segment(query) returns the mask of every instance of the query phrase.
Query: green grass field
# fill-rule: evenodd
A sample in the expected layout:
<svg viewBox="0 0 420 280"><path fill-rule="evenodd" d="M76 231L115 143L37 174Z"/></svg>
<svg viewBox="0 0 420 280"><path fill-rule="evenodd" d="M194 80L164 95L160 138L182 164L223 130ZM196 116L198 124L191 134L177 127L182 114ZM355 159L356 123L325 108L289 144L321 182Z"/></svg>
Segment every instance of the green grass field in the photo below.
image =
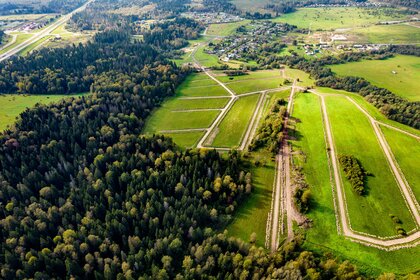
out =
<svg viewBox="0 0 420 280"><path fill-rule="evenodd" d="M301 165L307 181L311 186L313 196L314 200L312 209L308 215L313 221L313 226L306 231L306 240L304 244L304 248L315 251L320 254L333 253L336 257L344 259L349 259L352 263L356 264L359 270L369 275L377 275L384 272L388 272L392 271L397 274L405 274L419 270L416 256L420 253L420 247L387 252L355 243L337 234L335 214L331 187L329 179L328 163L326 153L326 147L323 132L322 118L319 100L315 95L301 93L296 96L295 101L293 117L299 120L296 125L298 139L292 142L295 151L299 150L303 152L303 155L298 155L294 152L294 162Z"/></svg>
<svg viewBox="0 0 420 280"><path fill-rule="evenodd" d="M46 104L58 101L66 97L69 97L69 95L9 95L11 94L3 95L0 94L0 131L3 131L8 125L12 125L21 112L23 112L26 108L30 108L34 106L38 103Z"/></svg>
<svg viewBox="0 0 420 280"><path fill-rule="evenodd" d="M282 87L284 82L284 78L271 78L269 79L264 79L246 80L238 82L234 82L226 84L226 85L238 95L252 92L261 91L269 89L273 89Z"/></svg>
<svg viewBox="0 0 420 280"><path fill-rule="evenodd" d="M420 94L418 84L419 79L420 81L420 57L400 55L384 60L367 60L331 66L332 71L343 76L358 76L364 78L376 86L385 88L398 95L412 101L420 101ZM395 75L392 71L396 71Z"/></svg>
<svg viewBox="0 0 420 280"><path fill-rule="evenodd" d="M252 172L252 180L253 190L251 195L241 203L239 207L235 213L234 218L227 228L229 235L238 237L245 241L249 241L252 233L256 232L256 245L264 248L265 242L266 226L268 214L270 210L271 206L272 189L274 181L275 171L275 164L268 152L253 152L249 159L247 168ZM263 166L257 167L253 164L256 160L267 163Z"/></svg>
<svg viewBox="0 0 420 280"><path fill-rule="evenodd" d="M341 94L350 97L369 113L375 120L391 125L406 131L414 134L420 136L420 131L416 129L400 123L392 120L387 119L375 106L369 103L361 96L357 94L348 92L347 91L331 89L332 88L317 87L317 92L327 94Z"/></svg>
<svg viewBox="0 0 420 280"><path fill-rule="evenodd" d="M186 84L182 84L177 88L176 92L177 96L184 97L198 97L219 96L228 96L229 94L224 88L218 85L204 86L197 86L191 87L190 85Z"/></svg>
<svg viewBox="0 0 420 280"><path fill-rule="evenodd" d="M209 127L219 112L217 111L209 111L179 112L174 112L168 109L163 106L155 111L152 116L147 119L146 124L144 130L145 133L159 133L160 131L167 130L193 129L198 128L205 128Z"/></svg>
<svg viewBox="0 0 420 280"><path fill-rule="evenodd" d="M296 12L285 14L273 20L276 22L283 22L297 26L301 28L309 28L312 30L329 30L343 28L353 28L359 26L364 26L374 24L382 21L403 19L405 16L397 12L397 10L374 8L370 9L366 8L350 7L328 7L324 8L302 8L297 10Z"/></svg>
<svg viewBox="0 0 420 280"><path fill-rule="evenodd" d="M192 148L196 147L196 145L201 137L203 136L204 132L185 132L181 133L164 133L165 136L170 137L173 139L173 140L179 147L184 148Z"/></svg>
<svg viewBox="0 0 420 280"><path fill-rule="evenodd" d="M326 103L337 153L353 155L360 161L364 169L373 174L373 176L369 176L367 183L368 195L363 197L356 194L353 190L349 182L342 173L344 188L351 225L354 230L384 237L396 235L395 225L388 215L391 214L397 215L403 223L403 227L407 232L413 229L415 226L414 222L406 205L384 155L375 136L372 128L367 118L349 101L343 97L329 96L326 99Z"/></svg>
<svg viewBox="0 0 420 280"><path fill-rule="evenodd" d="M285 72L286 77L293 79L298 79L297 84L299 86L313 86L314 84L314 80L309 77L309 74L297 69L291 69L290 67L286 67Z"/></svg>
<svg viewBox="0 0 420 280"><path fill-rule="evenodd" d="M218 132L211 146L218 147L226 147L231 148L239 145L246 130L248 126L253 113L257 104L257 101L259 97L258 95L253 95L244 97L237 100L220 124L217 129Z"/></svg>
<svg viewBox="0 0 420 280"><path fill-rule="evenodd" d="M359 38L355 40L361 43L372 43L395 44L420 44L420 33L417 27L412 26L404 24L400 24L398 25L375 25L364 28L355 29L349 32Z"/></svg>
<svg viewBox="0 0 420 280"><path fill-rule="evenodd" d="M420 151L420 142L414 138L397 131L391 129L383 126L381 128L398 164L405 176L410 186L418 201L420 200L420 174L418 171L419 167Z"/></svg>
<svg viewBox="0 0 420 280"><path fill-rule="evenodd" d="M18 34L15 42L7 47L1 50L0 49L0 54L2 54L10 50L33 36L33 34L32 34L20 33L22 34Z"/></svg>
<svg viewBox="0 0 420 280"><path fill-rule="evenodd" d="M21 51L18 54L22 56L28 55L29 53L45 42L51 38L51 36L46 36L42 38L33 43L26 47Z"/></svg>
<svg viewBox="0 0 420 280"><path fill-rule="evenodd" d="M223 108L227 103L229 99L230 98L204 99L182 99L175 97L174 98L170 98L166 101L165 102L164 107L171 110L172 111L189 110L200 109L214 109Z"/></svg>
<svg viewBox="0 0 420 280"><path fill-rule="evenodd" d="M203 45L199 47L198 48L194 56L196 56L195 57L199 63L206 67L211 67L216 66L221 64L221 63L216 55L207 54L205 51L206 45Z"/></svg>
<svg viewBox="0 0 420 280"><path fill-rule="evenodd" d="M248 24L251 21L247 20L243 20L245 21L227 23L213 24L210 25L208 29L206 34L208 35L215 36L226 36L233 35L240 26Z"/></svg>
<svg viewBox="0 0 420 280"><path fill-rule="evenodd" d="M225 75L222 71L215 71L216 75L216 78L220 81L224 83L249 80L262 79L277 78L281 78L281 72L278 70L261 70L257 71L249 71L247 75L235 76L229 76Z"/></svg>

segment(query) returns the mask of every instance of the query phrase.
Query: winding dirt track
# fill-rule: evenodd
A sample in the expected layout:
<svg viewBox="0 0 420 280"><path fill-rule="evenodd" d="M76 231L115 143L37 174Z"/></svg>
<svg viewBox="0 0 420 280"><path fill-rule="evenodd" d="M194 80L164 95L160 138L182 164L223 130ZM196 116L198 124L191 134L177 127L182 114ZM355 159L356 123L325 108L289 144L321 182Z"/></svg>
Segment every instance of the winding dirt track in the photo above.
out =
<svg viewBox="0 0 420 280"><path fill-rule="evenodd" d="M324 95L323 95L311 90L311 92L321 97L321 106L328 145L334 180L336 187L339 210L339 216L342 228L343 235L351 239L356 242L386 250L393 250L405 247L415 246L420 243L420 231L417 231L408 236L394 239L384 240L356 233L350 228L346 209L343 186L338 166L337 159L333 137L326 107ZM409 188L405 183L396 165L393 159L392 154L386 144L386 141L381 134L377 122L351 98L346 97L352 102L363 112L364 112L371 122L378 140L386 155L390 165L396 177L397 181L400 185L402 192L418 225L419 218L418 213L418 209L415 205L410 194Z"/></svg>

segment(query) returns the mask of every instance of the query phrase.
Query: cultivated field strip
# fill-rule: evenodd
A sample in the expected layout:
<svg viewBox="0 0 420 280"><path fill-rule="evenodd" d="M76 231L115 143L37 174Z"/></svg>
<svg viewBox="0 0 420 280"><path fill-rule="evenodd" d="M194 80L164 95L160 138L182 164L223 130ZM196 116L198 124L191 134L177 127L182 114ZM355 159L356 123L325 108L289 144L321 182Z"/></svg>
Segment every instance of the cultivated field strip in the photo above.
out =
<svg viewBox="0 0 420 280"><path fill-rule="evenodd" d="M334 177L335 189L337 193L338 215L340 219L341 228L343 235L355 242L388 251L397 249L417 246L420 242L420 232L417 230L404 237L399 236L392 239L384 240L378 237L370 236L355 231L351 228L347 210L341 175L338 167L337 156L331 130L331 126L328 115L325 102L325 96L314 91L311 92L318 95L321 99L321 103L327 142L327 147L329 151L333 176Z"/></svg>

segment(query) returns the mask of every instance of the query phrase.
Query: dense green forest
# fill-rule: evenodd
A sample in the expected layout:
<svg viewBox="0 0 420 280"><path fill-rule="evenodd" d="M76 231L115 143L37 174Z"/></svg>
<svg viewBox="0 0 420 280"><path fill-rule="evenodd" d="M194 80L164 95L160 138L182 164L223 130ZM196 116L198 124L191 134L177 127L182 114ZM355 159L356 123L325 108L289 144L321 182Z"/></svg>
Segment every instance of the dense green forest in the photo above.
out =
<svg viewBox="0 0 420 280"><path fill-rule="evenodd" d="M50 1L45 1L21 2L15 2L11 1L4 3L0 3L0 14L23 14L40 13L38 14L47 13L61 13L63 14L68 13L80 6L84 4L87 0L48 0Z"/></svg>

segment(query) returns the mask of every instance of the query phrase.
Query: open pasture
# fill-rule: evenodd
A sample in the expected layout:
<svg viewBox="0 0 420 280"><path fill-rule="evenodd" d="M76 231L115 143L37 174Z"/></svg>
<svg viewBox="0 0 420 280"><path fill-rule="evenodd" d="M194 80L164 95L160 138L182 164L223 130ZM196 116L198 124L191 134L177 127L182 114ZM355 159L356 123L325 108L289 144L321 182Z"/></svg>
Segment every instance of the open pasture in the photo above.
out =
<svg viewBox="0 0 420 280"><path fill-rule="evenodd" d="M216 73L216 78L220 81L224 83L249 80L264 79L277 78L281 78L281 72L278 70L262 70L258 71L248 71L246 75L234 76L228 76L221 71L214 72Z"/></svg>
<svg viewBox="0 0 420 280"><path fill-rule="evenodd" d="M268 79L258 79L252 80L252 79L235 82L227 83L226 85L238 95L253 92L266 90L271 89L279 88L283 86L284 84L284 79L282 78L272 78Z"/></svg>
<svg viewBox="0 0 420 280"><path fill-rule="evenodd" d="M415 56L397 55L398 56L383 60L366 60L331 66L332 71L343 76L356 76L364 78L376 86L385 88L398 95L412 101L420 101L420 95L418 83L420 79L420 58Z"/></svg>
<svg viewBox="0 0 420 280"><path fill-rule="evenodd" d="M251 21L247 20L236 22L224 23L212 24L208 27L206 35L215 36L226 36L233 35L240 26L248 24Z"/></svg>
<svg viewBox="0 0 420 280"><path fill-rule="evenodd" d="M169 99L164 103L163 107L172 111L190 110L203 109L216 109L223 108L227 103L229 99L230 98L222 98L200 99L184 99L176 98L177 97Z"/></svg>
<svg viewBox="0 0 420 280"><path fill-rule="evenodd" d="M230 148L238 146L241 142L247 128L248 128L249 122L253 114L256 107L259 96L257 95L253 95L244 97L237 100L232 107L225 117L216 129L217 133L211 146L218 147L226 147Z"/></svg>
<svg viewBox="0 0 420 280"><path fill-rule="evenodd" d="M331 30L345 28L353 28L359 26L365 26L370 25L384 21L398 20L406 18L406 16L402 14L396 9L372 8L346 7L327 7L323 8L303 8L299 9L295 12L283 15L273 20L276 22L282 22L295 25L301 28L307 28L313 30Z"/></svg>
<svg viewBox="0 0 420 280"><path fill-rule="evenodd" d="M374 25L364 28L360 28L350 31L350 35L351 34L357 37L356 41L360 43L393 44L420 44L420 35L419 28L417 27L406 24L395 24L393 25Z"/></svg>
<svg viewBox="0 0 420 280"><path fill-rule="evenodd" d="M337 233L336 218L335 214L332 189L329 178L328 163L326 151L326 145L324 139L322 117L319 98L311 94L299 93L295 99L292 122L296 124L291 127L296 131L293 135L297 138L292 141L294 152L293 159L294 163L302 167L306 180L311 187L313 198L313 204L308 216L313 222L312 227L306 231L306 240L303 247L321 254L332 251L336 256L347 259L356 264L359 270L368 274L376 275L386 271L393 271L398 274L411 272L418 269L417 261L412 257L420 253L420 248L403 249L397 251L387 252L355 243L345 238ZM390 219L386 214L384 219Z"/></svg>
<svg viewBox="0 0 420 280"><path fill-rule="evenodd" d="M36 105L37 103L46 104L58 101L62 99L71 96L67 95L20 95L0 94L0 131L3 131L8 125L12 125L21 112L23 112L26 108L30 108Z"/></svg>
<svg viewBox="0 0 420 280"><path fill-rule="evenodd" d="M389 216L389 214L395 214L402 222L402 227L408 232L415 228L415 224L407 207L399 188L389 167L385 157L372 128L367 118L349 101L343 97L335 96L327 96L326 101L327 109L331 123L333 136L338 155L342 154L355 156L361 163L363 168L372 175L367 177L367 195L363 196L357 195L353 190L349 182L345 177L340 166L346 200L348 213L353 230L370 234L382 237L392 236L396 235L395 224Z"/></svg>
<svg viewBox="0 0 420 280"><path fill-rule="evenodd" d="M184 97L198 97L219 96L228 96L229 94L224 88L218 85L203 86L199 86L193 87L186 85L183 84L177 88L176 92L177 96Z"/></svg>
<svg viewBox="0 0 420 280"><path fill-rule="evenodd" d="M391 129L381 125L381 129L393 153L398 164L405 176L412 190L418 201L420 200L420 172L418 171L419 167L420 151L420 141L412 137Z"/></svg>
<svg viewBox="0 0 420 280"><path fill-rule="evenodd" d="M204 132L205 131L194 131L192 132L171 133L162 133L166 136L172 138L175 143L180 147L185 148L192 148L196 147L196 145L201 137L203 136Z"/></svg>

